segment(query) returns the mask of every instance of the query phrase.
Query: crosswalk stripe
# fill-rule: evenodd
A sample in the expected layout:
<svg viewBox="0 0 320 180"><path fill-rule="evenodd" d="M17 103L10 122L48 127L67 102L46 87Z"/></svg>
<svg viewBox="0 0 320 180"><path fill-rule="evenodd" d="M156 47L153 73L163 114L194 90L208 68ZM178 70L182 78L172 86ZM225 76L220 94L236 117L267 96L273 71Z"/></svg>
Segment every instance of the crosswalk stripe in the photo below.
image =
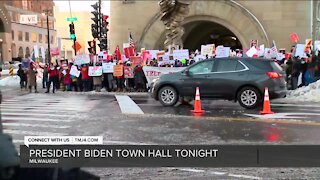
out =
<svg viewBox="0 0 320 180"><path fill-rule="evenodd" d="M31 118L27 117L11 117L3 116L2 121L8 121L12 120L19 121L41 121L56 122L71 122L75 120L62 119L60 117L59 119L57 118L58 119L44 118L39 118L29 117Z"/></svg>
<svg viewBox="0 0 320 180"><path fill-rule="evenodd" d="M70 117L70 115L62 114L53 114L38 112L40 113L29 113L25 112L21 113L16 113L12 112L14 113L6 112L1 112L1 115L3 115L3 117L19 116L47 116L62 117Z"/></svg>
<svg viewBox="0 0 320 180"><path fill-rule="evenodd" d="M63 133L57 133L49 132L33 131L27 131L19 130L15 130L3 129L4 133L7 133L11 135L21 135L25 136L27 135L44 136L65 136L69 134Z"/></svg>
<svg viewBox="0 0 320 180"><path fill-rule="evenodd" d="M1 107L1 111L13 111L11 110L16 111L23 111L21 110L29 112L30 111L42 111L44 110L52 112L59 111L59 112L62 111L82 111L82 108L66 108L60 107L62 108L55 107L57 108L53 107L30 107L27 106L23 107Z"/></svg>
<svg viewBox="0 0 320 180"><path fill-rule="evenodd" d="M120 107L122 113L125 114L144 114L144 113L141 109L129 96L123 95L117 95L115 96L117 100Z"/></svg>
<svg viewBox="0 0 320 180"><path fill-rule="evenodd" d="M36 127L47 128L51 128L64 129L72 127L70 126L57 125L45 124L36 124L20 123L2 123L3 127L6 128L11 127L9 126L20 127Z"/></svg>

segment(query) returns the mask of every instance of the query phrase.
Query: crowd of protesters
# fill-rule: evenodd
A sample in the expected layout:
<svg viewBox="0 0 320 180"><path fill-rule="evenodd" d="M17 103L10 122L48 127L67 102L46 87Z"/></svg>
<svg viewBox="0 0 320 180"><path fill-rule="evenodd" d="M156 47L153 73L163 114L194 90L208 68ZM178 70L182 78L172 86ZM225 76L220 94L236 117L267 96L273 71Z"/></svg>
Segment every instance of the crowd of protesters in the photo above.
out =
<svg viewBox="0 0 320 180"><path fill-rule="evenodd" d="M42 88L46 89L46 93L50 93L51 87L54 94L56 90L67 91L87 92L95 90L95 91L100 92L102 88L109 92L148 92L147 81L141 65L136 65L133 69L133 78L125 78L123 72L122 76L114 76L113 73L104 73L100 76L89 76L89 66L94 66L91 64L75 65L81 74L77 77L70 74L71 67L74 63L69 62L66 67L60 67L56 61L55 66L53 63L37 66L43 69ZM286 79L288 83L288 89L294 90L299 87L305 86L320 79L320 51L317 55L313 52L308 54L308 58L303 58L291 56L288 58L277 62L282 66L286 73ZM37 72L34 63L30 63L29 69L22 69L20 64L17 74L20 78L20 83L21 89L28 87L31 93L33 86L37 94L36 76ZM149 60L146 65L156 67L183 67L188 66L196 62L196 61L191 58L189 59L175 60L168 64L161 63L155 59ZM118 65L132 66L131 61L118 61L115 59L111 59L110 62L114 62ZM97 63L96 66L101 66L101 63ZM211 58L206 55L205 59Z"/></svg>

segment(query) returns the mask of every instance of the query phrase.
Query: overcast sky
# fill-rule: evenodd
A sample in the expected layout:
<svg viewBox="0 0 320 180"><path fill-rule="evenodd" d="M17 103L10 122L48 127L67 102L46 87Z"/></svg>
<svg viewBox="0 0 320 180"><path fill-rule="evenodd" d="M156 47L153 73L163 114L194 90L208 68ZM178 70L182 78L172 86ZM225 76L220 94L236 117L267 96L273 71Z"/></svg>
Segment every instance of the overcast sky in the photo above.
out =
<svg viewBox="0 0 320 180"><path fill-rule="evenodd" d="M93 7L92 9L91 5L99 1L92 1L94 0L88 1L83 1L85 0L80 1L70 0L71 6L71 11L93 11ZM69 11L69 1L67 0L55 0L54 2L56 6L58 6L60 11ZM102 12L107 15L109 15L110 9L110 1L102 1Z"/></svg>

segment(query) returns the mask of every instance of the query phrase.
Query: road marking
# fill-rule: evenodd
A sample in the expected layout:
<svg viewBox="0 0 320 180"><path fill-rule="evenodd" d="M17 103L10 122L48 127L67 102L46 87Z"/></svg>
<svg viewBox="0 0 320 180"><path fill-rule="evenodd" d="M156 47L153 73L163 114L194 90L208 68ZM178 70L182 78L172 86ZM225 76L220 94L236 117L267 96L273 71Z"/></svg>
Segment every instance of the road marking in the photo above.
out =
<svg viewBox="0 0 320 180"><path fill-rule="evenodd" d="M16 135L21 135L25 136L27 135L42 136L65 136L69 134L64 133L60 133L46 132L30 131L14 130L3 129L4 133L7 133L11 135L15 134Z"/></svg>
<svg viewBox="0 0 320 180"><path fill-rule="evenodd" d="M30 113L22 112L24 113L19 113L11 112L13 113L7 112L1 112L1 114L4 118L4 116L8 117L15 116L47 116L62 117L70 117L70 115L62 114L54 114L44 113L38 112L40 113Z"/></svg>
<svg viewBox="0 0 320 180"><path fill-rule="evenodd" d="M178 169L182 171L195 172L205 172L205 170L195 169L190 169L192 168L188 169L190 168L186 168L182 169Z"/></svg>
<svg viewBox="0 0 320 180"><path fill-rule="evenodd" d="M144 114L144 113L141 109L129 96L125 95L117 95L115 96L117 100L120 107L122 113L125 114Z"/></svg>
<svg viewBox="0 0 320 180"><path fill-rule="evenodd" d="M258 180L263 178L253 176L243 175L233 174L229 173L228 175L227 173L227 176L240 178L251 179L258 179Z"/></svg>
<svg viewBox="0 0 320 180"><path fill-rule="evenodd" d="M44 118L25 117L11 117L3 116L2 121L41 121L56 122L61 122L65 123L66 122L71 122L75 120L60 119L56 119Z"/></svg>
<svg viewBox="0 0 320 180"><path fill-rule="evenodd" d="M63 129L70 128L71 126L55 125L47 124L49 125L41 124L36 124L20 123L10 123L4 122L6 123L2 123L4 127L5 128L12 127L10 126L21 127L35 127L48 128L52 128Z"/></svg>
<svg viewBox="0 0 320 180"><path fill-rule="evenodd" d="M61 110L70 111L74 111L78 110L81 111L81 108L67 108L62 106L60 107L43 106L38 106L34 105L36 106L15 106L9 107L5 106L1 106L1 110L5 111L8 110L15 109L20 110L24 110L29 111L31 109L37 109L39 111L50 109L59 110L59 111Z"/></svg>
<svg viewBox="0 0 320 180"><path fill-rule="evenodd" d="M67 112L71 112L74 110L58 109L54 109L50 108L46 109L40 108L33 108L29 109L28 107L25 107L25 109L19 108L21 109L14 109L10 108L12 109L2 108L0 110L3 112L15 112L19 111L30 112L34 112L41 113L43 111L48 112L46 113L53 112L51 113L60 112L58 113ZM80 109L75 109L78 110L79 112L83 111Z"/></svg>
<svg viewBox="0 0 320 180"><path fill-rule="evenodd" d="M310 115L319 116L320 114L312 113L276 113L274 114L268 114L264 115L254 114L244 114L244 115L253 117L263 119L290 119L295 118L299 119L299 118L301 119L308 118L310 117L306 117L304 116Z"/></svg>

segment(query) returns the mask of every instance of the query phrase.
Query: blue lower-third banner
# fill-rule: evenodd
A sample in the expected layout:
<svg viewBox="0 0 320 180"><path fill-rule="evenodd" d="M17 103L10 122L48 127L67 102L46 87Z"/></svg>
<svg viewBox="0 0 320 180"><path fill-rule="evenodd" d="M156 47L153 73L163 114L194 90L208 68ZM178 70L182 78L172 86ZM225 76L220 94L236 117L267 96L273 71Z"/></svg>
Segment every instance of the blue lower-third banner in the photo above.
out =
<svg viewBox="0 0 320 180"><path fill-rule="evenodd" d="M320 146L316 145L261 145L257 146L253 145L31 145L28 147L21 144L20 151L21 167L320 167Z"/></svg>

